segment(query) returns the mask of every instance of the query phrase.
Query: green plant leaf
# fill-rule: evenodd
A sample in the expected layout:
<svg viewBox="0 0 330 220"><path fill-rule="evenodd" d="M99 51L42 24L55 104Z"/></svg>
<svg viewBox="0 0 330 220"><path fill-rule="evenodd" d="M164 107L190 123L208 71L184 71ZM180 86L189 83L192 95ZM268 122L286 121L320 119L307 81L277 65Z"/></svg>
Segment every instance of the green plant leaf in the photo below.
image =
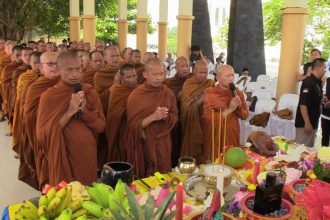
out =
<svg viewBox="0 0 330 220"><path fill-rule="evenodd" d="M162 220L165 215L167 209L174 196L176 192L177 191L174 191L172 192L166 197L158 208L155 214L157 215L155 216L159 216L158 219L161 220Z"/></svg>
<svg viewBox="0 0 330 220"><path fill-rule="evenodd" d="M110 208L109 209L111 213L114 217L116 220L127 220L127 217L125 216L123 216L118 212Z"/></svg>
<svg viewBox="0 0 330 220"><path fill-rule="evenodd" d="M129 187L128 187L126 183L125 186L127 197L129 204L131 212L132 216L133 214L134 219L139 220L143 220L144 218L142 210L142 207L136 202L134 194Z"/></svg>
<svg viewBox="0 0 330 220"><path fill-rule="evenodd" d="M121 205L118 201L114 200L114 202L117 206L119 208L120 212L126 216L128 216L129 213L128 212L122 205L122 203Z"/></svg>
<svg viewBox="0 0 330 220"><path fill-rule="evenodd" d="M152 219L152 218L154 214L155 206L155 202L153 197L150 192L149 194L148 192L148 198L146 202L146 205L144 207L144 216L146 220L151 219Z"/></svg>
<svg viewBox="0 0 330 220"><path fill-rule="evenodd" d="M176 210L172 212L163 219L164 220L171 220L175 217L177 210Z"/></svg>

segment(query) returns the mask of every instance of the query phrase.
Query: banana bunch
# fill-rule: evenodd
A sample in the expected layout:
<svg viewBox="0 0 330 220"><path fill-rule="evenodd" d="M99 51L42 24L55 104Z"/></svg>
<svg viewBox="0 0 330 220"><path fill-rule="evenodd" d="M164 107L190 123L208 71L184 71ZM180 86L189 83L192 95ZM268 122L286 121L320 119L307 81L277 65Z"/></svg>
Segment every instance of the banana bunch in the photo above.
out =
<svg viewBox="0 0 330 220"><path fill-rule="evenodd" d="M69 184L72 188L72 201L81 200L79 199L88 200L90 199L89 195L86 190L86 187L83 185L78 181L74 181L69 183Z"/></svg>
<svg viewBox="0 0 330 220"><path fill-rule="evenodd" d="M23 203L15 214L15 219L18 220L23 220L21 219L28 220L33 220L38 219L38 210L36 206L30 201L27 200L23 202Z"/></svg>
<svg viewBox="0 0 330 220"><path fill-rule="evenodd" d="M70 216L72 213L69 215L68 210L65 209L72 207L71 206L71 200L72 188L69 184L66 188L63 188L58 191L54 188L48 191L47 195L42 195L39 200L38 214L39 218L47 219L54 218L58 216L64 216L60 219L67 219L67 216ZM63 211L66 210L65 212Z"/></svg>

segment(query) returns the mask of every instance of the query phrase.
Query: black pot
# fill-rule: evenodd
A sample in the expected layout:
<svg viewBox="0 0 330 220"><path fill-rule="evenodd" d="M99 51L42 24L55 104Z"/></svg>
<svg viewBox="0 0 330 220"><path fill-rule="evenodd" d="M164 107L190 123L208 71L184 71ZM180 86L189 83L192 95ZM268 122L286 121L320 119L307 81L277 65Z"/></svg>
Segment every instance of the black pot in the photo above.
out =
<svg viewBox="0 0 330 220"><path fill-rule="evenodd" d="M118 179L122 179L122 181L129 185L133 182L133 175L134 177L133 169L132 165L128 163L124 162L116 161L117 162L112 162L106 163L103 167L103 169L101 175L102 182L114 188L116 186Z"/></svg>

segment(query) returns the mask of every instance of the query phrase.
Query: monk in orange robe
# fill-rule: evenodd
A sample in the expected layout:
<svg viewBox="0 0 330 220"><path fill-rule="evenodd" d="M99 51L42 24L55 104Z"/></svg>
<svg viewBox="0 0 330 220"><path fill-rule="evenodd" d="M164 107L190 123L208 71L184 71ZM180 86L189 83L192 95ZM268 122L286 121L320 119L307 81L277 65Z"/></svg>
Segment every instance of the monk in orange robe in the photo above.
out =
<svg viewBox="0 0 330 220"><path fill-rule="evenodd" d="M11 136L12 134L12 121L10 120L11 112L10 106L11 96L11 90L12 77L14 70L23 64L21 54L22 56L22 51L23 47L19 45L17 45L12 48L12 62L11 62L3 68L1 75L1 86L3 102L2 104L2 108L6 117L8 120L8 133L7 135Z"/></svg>
<svg viewBox="0 0 330 220"><path fill-rule="evenodd" d="M0 39L0 76L1 78L1 73L4 66L8 64L7 62L6 64L6 61L8 57L8 56L5 49L6 49L5 44L5 40L1 39ZM2 104L1 87L1 81L0 83L0 122L4 120L4 116L2 110ZM11 61L9 56L9 62Z"/></svg>
<svg viewBox="0 0 330 220"><path fill-rule="evenodd" d="M57 53L53 52L44 52L40 58L40 70L41 76L31 84L28 88L24 103L23 115L24 127L27 133L28 141L29 144L25 146L32 149L35 160L35 166L38 176L39 190L48 182L48 163L45 154L42 150L40 145L37 140L36 129L38 111L39 107L40 97L42 93L56 84L59 80L59 73L57 70Z"/></svg>
<svg viewBox="0 0 330 220"><path fill-rule="evenodd" d="M122 51L120 59L121 59L120 61L122 64L127 63L131 63L131 60L130 59L131 55L130 54L133 49L130 47L126 47L126 49L125 47L123 51Z"/></svg>
<svg viewBox="0 0 330 220"><path fill-rule="evenodd" d="M145 70L144 75L146 82L135 89L129 96L127 106L127 142L126 144L128 156L128 162L132 163L136 174L140 177L145 177L153 174L157 171L164 173L171 172L171 131L178 119L176 103L175 97L172 91L162 84L165 79L166 74L160 60L155 58L148 60L145 64Z"/></svg>
<svg viewBox="0 0 330 220"><path fill-rule="evenodd" d="M94 51L89 54L84 56L87 60L87 57L85 56L89 56L90 62L89 66L83 66L82 70L81 71L81 75L80 79L81 83L86 83L91 85L94 86L94 76L95 72L101 70L99 69L104 68L104 62L103 58L102 53L101 53L97 51Z"/></svg>
<svg viewBox="0 0 330 220"><path fill-rule="evenodd" d="M195 158L199 164L204 163L203 140L204 135L203 134L202 118L203 112L203 103L205 95L205 90L210 87L214 87L214 81L210 79L207 79L208 71L207 62L200 60L195 63L192 77L186 80L184 84L182 89L181 100L180 116L182 128L181 156L190 156Z"/></svg>
<svg viewBox="0 0 330 220"><path fill-rule="evenodd" d="M130 64L124 64L120 70L120 84L116 84L112 86L110 94L108 107L107 118L106 134L108 142L108 152L107 161L127 161L127 153L124 147L124 143L126 138L127 119L126 115L127 109L127 102L129 94L134 90L137 85L137 75L135 71L135 67Z"/></svg>
<svg viewBox="0 0 330 220"><path fill-rule="evenodd" d="M37 189L39 189L38 177L35 165L35 160L33 151L29 143L26 130L23 124L23 109L24 103L23 96L25 99L26 92L29 85L39 77L39 66L41 53L37 52L31 53L31 70L21 75L18 80L17 87L17 93L15 107L13 125L13 150L20 155L19 158L20 162L19 169L18 179L24 182Z"/></svg>
<svg viewBox="0 0 330 220"><path fill-rule="evenodd" d="M30 62L31 58L30 57L31 53L32 55L33 49L28 47L24 47L22 50L22 57L23 65L20 66L14 70L12 76L12 80L10 88L10 92L9 97L10 95L9 104L9 121L11 124L13 123L14 111L16 99L17 88L17 83L18 79L21 74L26 72L31 69Z"/></svg>
<svg viewBox="0 0 330 220"><path fill-rule="evenodd" d="M97 180L97 145L96 141L98 133L104 132L105 124L105 119L97 92L89 84L80 84L80 60L76 53L69 51L60 54L57 61L61 75L61 81L56 85L48 90L41 96L37 122L37 137L48 161L49 183L56 186L62 180L69 182L73 180L77 180L86 185L90 185ZM77 92L77 84L82 90Z"/></svg>
<svg viewBox="0 0 330 220"><path fill-rule="evenodd" d="M138 84L142 84L145 80L145 78L143 76L144 69L144 65L145 64L141 63L141 54L140 50L136 49L130 52L130 61L135 67L137 75L137 80Z"/></svg>
<svg viewBox="0 0 330 220"><path fill-rule="evenodd" d="M172 90L176 97L178 110L180 116L180 102L181 92L183 85L184 82L188 79L189 75L189 61L184 57L178 57L176 60L175 64L176 72L177 72L175 76L166 79L164 83L168 88ZM172 132L172 165L174 168L177 164L180 155L181 141L181 124L179 120L177 124L173 129Z"/></svg>
<svg viewBox="0 0 330 220"><path fill-rule="evenodd" d="M229 85L234 82L234 69L229 65L222 65L217 68L217 73L216 77L219 84L212 88L207 89L204 101L203 111L204 139L204 159L207 160L211 159L212 155L212 108L215 111L214 116L215 133L214 135L215 139L214 146L214 159L218 158L218 152L223 152L224 146L239 146L240 132L240 128L238 118L243 120L248 117L249 111L245 101L243 93L237 88L236 89L237 95L234 97L233 93L230 89ZM222 116L221 128L220 145L219 142L219 132L220 108ZM224 135L225 125L226 127L226 138ZM225 117L227 122L225 123Z"/></svg>

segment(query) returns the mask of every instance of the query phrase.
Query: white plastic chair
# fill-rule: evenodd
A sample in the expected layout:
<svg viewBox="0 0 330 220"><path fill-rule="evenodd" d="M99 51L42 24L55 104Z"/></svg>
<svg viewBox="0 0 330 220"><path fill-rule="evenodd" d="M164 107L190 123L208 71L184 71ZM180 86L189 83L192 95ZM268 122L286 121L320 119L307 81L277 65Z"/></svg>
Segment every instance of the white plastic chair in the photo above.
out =
<svg viewBox="0 0 330 220"><path fill-rule="evenodd" d="M265 128L260 126L255 126L250 124L248 120L247 122L241 123L240 130L241 128L241 131L240 144L245 145L246 141L251 133L251 132L256 131L263 131L269 134L270 134L269 123L268 124ZM274 100L268 99L260 99L262 100L258 100L256 104L254 116L256 114L264 113L262 112L267 112L271 114L270 118L272 117L272 113L276 105L276 103ZM252 118L251 116L250 120Z"/></svg>
<svg viewBox="0 0 330 220"><path fill-rule="evenodd" d="M278 78L276 76L274 79L273 77L270 81L270 86L273 87L277 87Z"/></svg>
<svg viewBox="0 0 330 220"><path fill-rule="evenodd" d="M247 85L246 90L246 92L252 92L258 89L261 89L261 85L257 82L251 82Z"/></svg>
<svg viewBox="0 0 330 220"><path fill-rule="evenodd" d="M258 75L257 80L257 82L262 81L269 81L270 79L270 77L269 76L265 74L260 74L262 75Z"/></svg>
<svg viewBox="0 0 330 220"><path fill-rule="evenodd" d="M261 87L262 88L264 88L265 89L270 87L270 81L268 80L259 80L261 81L257 81Z"/></svg>
<svg viewBox="0 0 330 220"><path fill-rule="evenodd" d="M252 93L252 97L256 96L259 99L257 100L266 99L271 99L272 97L272 92L270 90L264 89L256 89L258 90L254 90Z"/></svg>
<svg viewBox="0 0 330 220"><path fill-rule="evenodd" d="M269 121L269 125L270 131L272 136L284 136L290 140L296 139L295 138L296 134L295 123L296 112L299 100L299 95L295 94L285 94L281 96L281 97L278 104L277 110L282 110L288 108L292 113L293 119L291 120L282 119L275 115L272 116Z"/></svg>

